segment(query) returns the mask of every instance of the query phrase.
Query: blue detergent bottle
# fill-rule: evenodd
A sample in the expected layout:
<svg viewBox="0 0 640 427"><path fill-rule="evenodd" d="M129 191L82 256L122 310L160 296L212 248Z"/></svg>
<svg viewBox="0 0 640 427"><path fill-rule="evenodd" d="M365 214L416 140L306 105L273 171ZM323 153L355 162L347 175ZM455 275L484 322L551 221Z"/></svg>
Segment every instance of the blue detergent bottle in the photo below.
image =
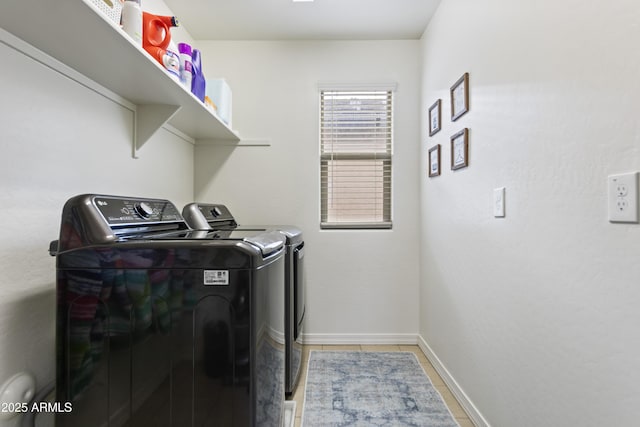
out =
<svg viewBox="0 0 640 427"><path fill-rule="evenodd" d="M203 102L205 98L206 86L205 78L202 70L201 53L198 49L193 49L192 54L192 67L193 71L192 86L191 90L193 94Z"/></svg>

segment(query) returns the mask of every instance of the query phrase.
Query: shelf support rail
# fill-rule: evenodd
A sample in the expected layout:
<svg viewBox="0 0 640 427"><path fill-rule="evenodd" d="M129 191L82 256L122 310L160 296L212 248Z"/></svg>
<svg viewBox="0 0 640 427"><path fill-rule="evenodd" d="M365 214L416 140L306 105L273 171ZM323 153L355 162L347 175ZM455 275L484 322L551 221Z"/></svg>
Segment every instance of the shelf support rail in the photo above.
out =
<svg viewBox="0 0 640 427"><path fill-rule="evenodd" d="M162 126L174 116L181 108L181 106L160 104L141 104L136 106L134 116L132 158L138 158L137 153L141 148L155 133Z"/></svg>

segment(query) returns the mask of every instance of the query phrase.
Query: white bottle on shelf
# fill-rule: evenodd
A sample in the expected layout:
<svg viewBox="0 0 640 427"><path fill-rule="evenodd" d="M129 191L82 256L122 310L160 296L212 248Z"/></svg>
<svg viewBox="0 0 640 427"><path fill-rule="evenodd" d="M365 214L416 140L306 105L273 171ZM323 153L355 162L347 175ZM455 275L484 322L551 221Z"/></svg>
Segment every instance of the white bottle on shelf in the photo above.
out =
<svg viewBox="0 0 640 427"><path fill-rule="evenodd" d="M140 0L125 0L122 8L121 17L121 24L124 32L130 36L138 45L142 46L142 31L143 33L142 24L143 23L142 16L142 11L140 3Z"/></svg>

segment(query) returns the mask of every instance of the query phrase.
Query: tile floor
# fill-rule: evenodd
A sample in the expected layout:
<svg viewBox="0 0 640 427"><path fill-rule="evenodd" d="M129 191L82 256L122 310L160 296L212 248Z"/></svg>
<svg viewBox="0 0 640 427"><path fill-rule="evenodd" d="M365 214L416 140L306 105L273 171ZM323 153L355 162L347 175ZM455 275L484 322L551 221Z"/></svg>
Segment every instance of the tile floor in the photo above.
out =
<svg viewBox="0 0 640 427"><path fill-rule="evenodd" d="M473 427L473 424L469 418L429 361L417 345L313 345L306 345L304 349L303 362L300 382L295 392L290 398L296 401L296 412L295 427L301 426L304 397L304 387L306 380L307 364L310 350L331 350L360 351L409 351L415 353L421 365L430 379L432 383L442 396L456 420L461 427ZM315 427L313 426L304 426L307 427Z"/></svg>

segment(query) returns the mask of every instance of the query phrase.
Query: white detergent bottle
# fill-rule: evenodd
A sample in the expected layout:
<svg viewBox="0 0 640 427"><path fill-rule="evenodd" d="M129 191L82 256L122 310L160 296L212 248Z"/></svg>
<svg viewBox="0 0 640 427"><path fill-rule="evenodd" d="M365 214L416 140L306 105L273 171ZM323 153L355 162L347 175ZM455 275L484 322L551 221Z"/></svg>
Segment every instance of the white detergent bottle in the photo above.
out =
<svg viewBox="0 0 640 427"><path fill-rule="evenodd" d="M175 80L178 82L181 82L181 68L179 51L176 43L172 40L167 47L164 62L165 67L171 76Z"/></svg>
<svg viewBox="0 0 640 427"><path fill-rule="evenodd" d="M140 0L126 0L122 6L121 17L121 22L122 28L126 34L130 36L138 45L142 46L142 29L143 25L142 12L140 2Z"/></svg>

